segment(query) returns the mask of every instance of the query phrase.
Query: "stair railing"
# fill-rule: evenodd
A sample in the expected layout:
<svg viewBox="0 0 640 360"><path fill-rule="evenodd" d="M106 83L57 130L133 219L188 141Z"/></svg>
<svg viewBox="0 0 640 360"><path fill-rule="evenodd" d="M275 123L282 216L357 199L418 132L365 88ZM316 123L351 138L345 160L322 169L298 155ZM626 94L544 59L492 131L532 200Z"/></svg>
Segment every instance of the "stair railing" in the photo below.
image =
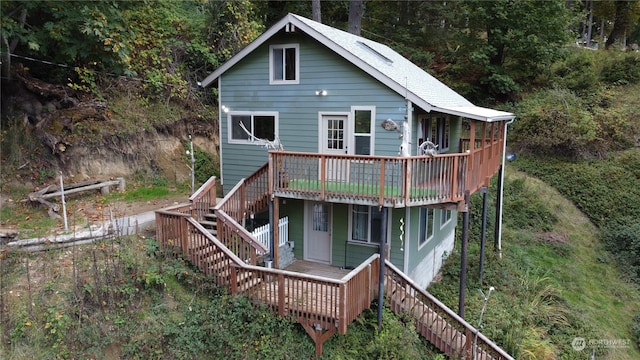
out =
<svg viewBox="0 0 640 360"><path fill-rule="evenodd" d="M514 360L511 356L466 321L429 293L422 289L391 263L385 259L386 272L385 281L385 294L394 312L411 314L415 321L415 325L418 332L439 349L449 356L456 358L487 360Z"/></svg>
<svg viewBox="0 0 640 360"><path fill-rule="evenodd" d="M191 204L191 214L196 220L200 221L204 220L205 215L210 212L211 208L216 205L216 177L212 176L195 192L188 198Z"/></svg>

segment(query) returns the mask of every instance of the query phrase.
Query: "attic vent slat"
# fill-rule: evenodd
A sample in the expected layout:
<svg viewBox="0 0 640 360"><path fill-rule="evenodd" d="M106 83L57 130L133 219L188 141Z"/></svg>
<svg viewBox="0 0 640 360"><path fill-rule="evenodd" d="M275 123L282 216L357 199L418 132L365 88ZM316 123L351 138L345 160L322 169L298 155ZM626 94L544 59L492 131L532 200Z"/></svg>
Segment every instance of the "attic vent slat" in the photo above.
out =
<svg viewBox="0 0 640 360"><path fill-rule="evenodd" d="M385 62L389 64L392 64L393 62L392 60L382 54L365 43L361 41L357 41L357 44L361 46L370 52L378 57Z"/></svg>
<svg viewBox="0 0 640 360"><path fill-rule="evenodd" d="M285 32L289 33L294 32L295 32L296 29L294 24L290 23L287 23L285 27Z"/></svg>

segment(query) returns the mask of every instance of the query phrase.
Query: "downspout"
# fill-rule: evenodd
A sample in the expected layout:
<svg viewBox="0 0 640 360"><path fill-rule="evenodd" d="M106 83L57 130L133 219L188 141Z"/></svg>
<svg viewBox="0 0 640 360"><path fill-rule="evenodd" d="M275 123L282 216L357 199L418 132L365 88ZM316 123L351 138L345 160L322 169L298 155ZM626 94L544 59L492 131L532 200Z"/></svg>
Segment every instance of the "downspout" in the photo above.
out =
<svg viewBox="0 0 640 360"><path fill-rule="evenodd" d="M500 196L499 205L498 220L496 224L498 228L497 235L498 239L497 240L499 256L500 260L502 257L502 249L501 245L502 231L502 224L503 204L504 182L505 165L506 157L506 151L507 133L508 125L512 124L515 120L515 117L505 123L504 137L503 142L502 157L502 161L500 175L500 181L499 198Z"/></svg>

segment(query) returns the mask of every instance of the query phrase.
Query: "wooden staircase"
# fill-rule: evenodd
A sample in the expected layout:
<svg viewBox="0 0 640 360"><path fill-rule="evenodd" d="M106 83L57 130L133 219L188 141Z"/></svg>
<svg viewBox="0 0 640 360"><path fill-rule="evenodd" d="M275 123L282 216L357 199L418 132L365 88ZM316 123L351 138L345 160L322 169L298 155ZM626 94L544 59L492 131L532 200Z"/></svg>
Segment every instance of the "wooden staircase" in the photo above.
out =
<svg viewBox="0 0 640 360"><path fill-rule="evenodd" d="M246 213L247 204L257 207L262 200L264 192L254 190L254 200L249 202L244 194L238 195L233 191L219 204L214 207L210 200L203 201L194 198L190 206L179 206L156 212L156 233L162 247L173 249L189 260L217 283L228 288L231 294L247 296L254 301L269 305L282 316L289 315L297 319L316 344L316 355L321 356L322 344L335 332L346 333L348 325L366 309L377 296L379 267L384 266L384 295L394 313L413 315L417 331L424 337L451 358L482 360L514 360L511 356L439 301L416 284L388 261L381 262L377 253L340 280L330 279L257 266L257 254L266 253L266 248L254 239L241 225L241 216ZM243 185L236 189L251 188Z"/></svg>
<svg viewBox="0 0 640 360"><path fill-rule="evenodd" d="M421 289L399 270L389 262L385 261L386 272L385 281L385 297L389 303L392 311L398 314L410 314L414 320L416 329L422 336L439 349L452 358L481 360L512 359L512 357L447 307L426 291Z"/></svg>
<svg viewBox="0 0 640 360"><path fill-rule="evenodd" d="M262 279L258 277L251 277L249 273L243 272L237 272L232 275L232 261L221 252L217 251L215 247L208 246L203 248L194 250L193 256L197 257L197 263L201 264L200 266L203 272L207 274L215 274L215 276L221 279L230 279L231 276L235 276L235 282L239 291L245 292L262 283Z"/></svg>
<svg viewBox="0 0 640 360"><path fill-rule="evenodd" d="M217 236L217 217L215 213L215 207L210 207L209 212L204 214L204 218L202 220L198 220L198 222L214 236Z"/></svg>

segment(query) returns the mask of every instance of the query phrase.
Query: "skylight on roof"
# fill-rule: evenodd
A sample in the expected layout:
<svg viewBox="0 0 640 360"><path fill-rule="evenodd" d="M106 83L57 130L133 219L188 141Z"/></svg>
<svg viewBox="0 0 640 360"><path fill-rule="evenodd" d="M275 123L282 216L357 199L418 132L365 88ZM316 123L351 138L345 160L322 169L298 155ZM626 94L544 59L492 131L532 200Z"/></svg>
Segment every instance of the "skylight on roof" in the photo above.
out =
<svg viewBox="0 0 640 360"><path fill-rule="evenodd" d="M389 64L393 63L393 61L382 54L365 43L361 41L357 41L358 44L363 47L367 50L375 55L385 62Z"/></svg>

